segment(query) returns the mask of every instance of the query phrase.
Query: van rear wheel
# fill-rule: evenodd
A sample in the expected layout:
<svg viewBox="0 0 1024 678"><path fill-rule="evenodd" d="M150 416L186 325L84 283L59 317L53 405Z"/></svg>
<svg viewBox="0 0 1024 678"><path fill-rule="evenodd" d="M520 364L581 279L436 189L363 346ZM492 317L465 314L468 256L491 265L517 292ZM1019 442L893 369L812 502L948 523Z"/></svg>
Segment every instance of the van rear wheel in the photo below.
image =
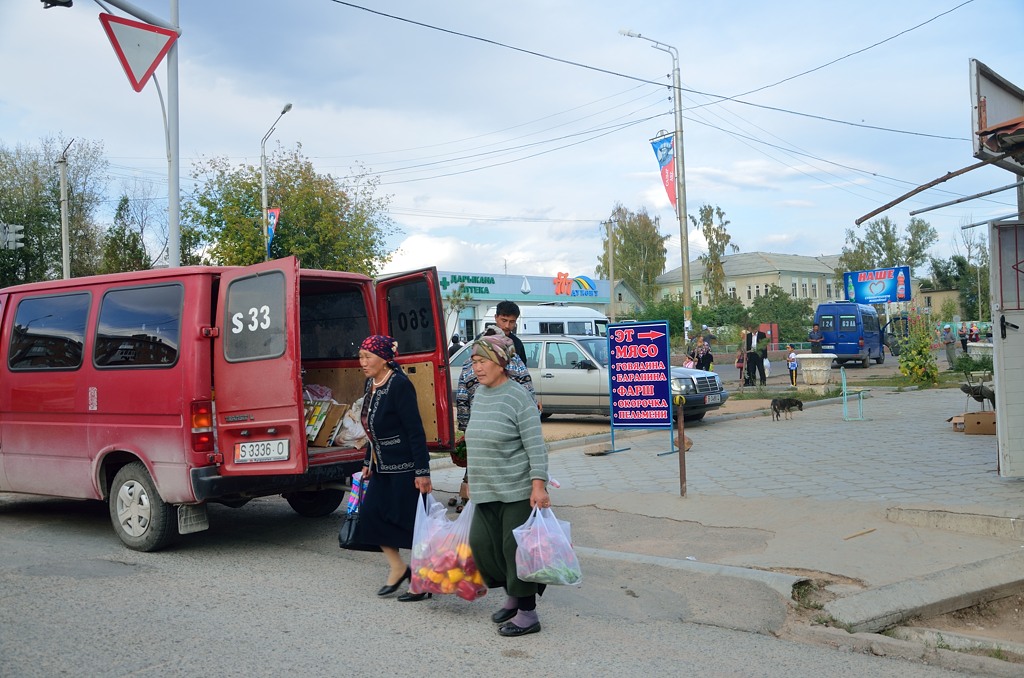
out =
<svg viewBox="0 0 1024 678"><path fill-rule="evenodd" d="M866 357L862 359L861 364L862 368L868 368L870 363L870 357Z"/></svg>
<svg viewBox="0 0 1024 678"><path fill-rule="evenodd" d="M333 513L340 505L344 497L345 491L340 489L326 489L314 491L304 491L289 493L283 496L295 512L305 517L322 517Z"/></svg>
<svg viewBox="0 0 1024 678"><path fill-rule="evenodd" d="M151 552L166 546L177 535L176 514L172 506L163 501L156 490L155 485L142 462L133 462L122 467L115 476L109 495L109 512L115 531L122 542L133 550Z"/></svg>

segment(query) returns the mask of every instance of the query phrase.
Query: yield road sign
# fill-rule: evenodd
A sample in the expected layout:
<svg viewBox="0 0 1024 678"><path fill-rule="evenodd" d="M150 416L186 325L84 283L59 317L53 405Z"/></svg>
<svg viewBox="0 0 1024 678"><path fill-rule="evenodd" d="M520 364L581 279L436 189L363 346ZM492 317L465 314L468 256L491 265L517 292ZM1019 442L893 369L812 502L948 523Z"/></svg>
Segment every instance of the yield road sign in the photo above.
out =
<svg viewBox="0 0 1024 678"><path fill-rule="evenodd" d="M172 30L104 13L98 17L135 92L141 91L179 35Z"/></svg>

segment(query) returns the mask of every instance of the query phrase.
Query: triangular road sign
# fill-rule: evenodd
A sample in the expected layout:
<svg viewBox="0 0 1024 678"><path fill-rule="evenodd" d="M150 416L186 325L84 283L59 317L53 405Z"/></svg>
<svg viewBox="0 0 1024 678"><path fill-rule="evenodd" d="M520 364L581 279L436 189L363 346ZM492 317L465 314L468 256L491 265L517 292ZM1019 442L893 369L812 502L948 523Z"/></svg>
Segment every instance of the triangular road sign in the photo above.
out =
<svg viewBox="0 0 1024 678"><path fill-rule="evenodd" d="M141 91L179 35L174 31L150 24L101 13L98 17L135 92Z"/></svg>

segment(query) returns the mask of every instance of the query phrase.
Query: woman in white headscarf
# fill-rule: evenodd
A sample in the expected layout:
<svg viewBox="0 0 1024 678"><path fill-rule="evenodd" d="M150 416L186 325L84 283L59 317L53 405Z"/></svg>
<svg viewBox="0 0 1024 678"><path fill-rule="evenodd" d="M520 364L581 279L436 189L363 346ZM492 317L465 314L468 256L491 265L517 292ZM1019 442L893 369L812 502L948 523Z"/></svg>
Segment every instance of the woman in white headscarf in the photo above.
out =
<svg viewBox="0 0 1024 678"><path fill-rule="evenodd" d="M472 346L473 369L479 383L474 396L471 416L466 431L468 474L475 511L470 537L470 544L478 567L488 588L504 588L507 595L503 606L491 616L502 636L516 636L539 632L541 627L536 610L536 597L543 592L545 586L520 580L516 572L515 555L517 546L511 530L525 523L534 507L551 507L546 487L548 480L548 456L541 429L539 412L530 394L507 374L506 367L514 352L512 339L501 335L482 336Z"/></svg>

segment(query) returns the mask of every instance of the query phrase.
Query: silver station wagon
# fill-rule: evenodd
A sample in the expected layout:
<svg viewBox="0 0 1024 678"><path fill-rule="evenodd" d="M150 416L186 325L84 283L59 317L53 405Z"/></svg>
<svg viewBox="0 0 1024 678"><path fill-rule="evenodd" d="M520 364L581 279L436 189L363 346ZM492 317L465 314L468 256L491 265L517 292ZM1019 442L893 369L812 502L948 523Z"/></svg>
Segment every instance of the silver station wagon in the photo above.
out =
<svg viewBox="0 0 1024 678"><path fill-rule="evenodd" d="M596 414L608 416L610 412L609 395L608 342L606 337L554 335L517 335L523 343L526 352L525 361L530 371L534 388L543 406L542 419L559 414ZM723 387L721 379L716 373L681 367L671 367L671 391L673 396L685 396L684 421L699 421L710 411L718 408L727 401L729 394ZM451 382L453 393L457 386L459 375L464 364L470 357L470 344L451 357Z"/></svg>

